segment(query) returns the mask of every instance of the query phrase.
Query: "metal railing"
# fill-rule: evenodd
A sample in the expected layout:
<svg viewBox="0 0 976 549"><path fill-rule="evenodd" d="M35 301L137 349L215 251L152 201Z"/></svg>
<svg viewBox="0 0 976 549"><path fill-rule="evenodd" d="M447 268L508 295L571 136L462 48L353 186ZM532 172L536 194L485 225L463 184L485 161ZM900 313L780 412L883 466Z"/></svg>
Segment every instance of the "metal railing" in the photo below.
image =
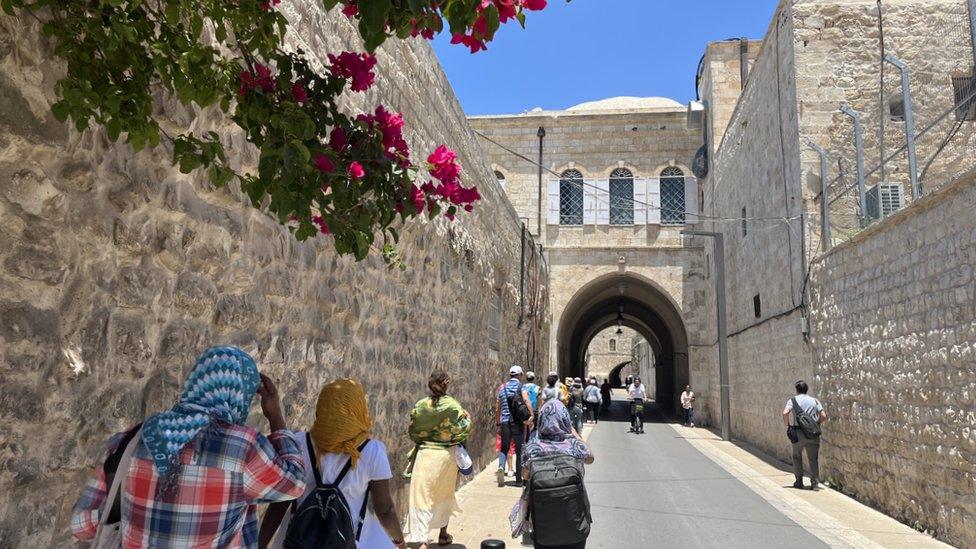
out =
<svg viewBox="0 0 976 549"><path fill-rule="evenodd" d="M812 230L819 230L820 252L849 239L874 222L888 216L976 167L976 50L970 16L976 9L976 0L959 0L941 3L939 10L911 11L907 8L878 13L883 23L900 25L910 18L914 29L927 29L926 33L882 34L884 57L879 56L872 68L878 86L847 95L858 100L838 105L826 143L805 143L818 155L817 162L808 164L817 192L819 223L811 223Z"/></svg>

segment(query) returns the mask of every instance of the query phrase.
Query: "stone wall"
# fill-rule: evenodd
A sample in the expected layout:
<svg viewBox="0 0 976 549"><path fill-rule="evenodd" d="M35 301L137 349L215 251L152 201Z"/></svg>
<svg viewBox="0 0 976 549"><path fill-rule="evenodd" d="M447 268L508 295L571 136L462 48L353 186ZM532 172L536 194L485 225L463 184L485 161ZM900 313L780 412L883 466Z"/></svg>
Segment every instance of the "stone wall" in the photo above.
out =
<svg viewBox="0 0 976 549"><path fill-rule="evenodd" d="M211 343L237 343L252 352L263 370L279 381L290 425L308 426L319 388L334 377L355 376L366 386L374 419L374 434L388 445L394 471L402 470L409 445L404 434L410 406L426 393L426 375L437 366L452 372L454 392L476 417L471 450L481 464L492 455L494 437L490 394L511 362L525 363L530 326L537 323L537 371L548 362L548 313L544 308L519 328L520 224L497 183L427 42L394 41L380 49L377 84L367 95L347 98L353 111L382 101L406 114L411 147L420 156L440 142L458 149L468 182L478 183L484 198L473 214L459 216L458 221L415 222L401 232L406 271L389 270L376 256L361 263L336 257L325 237L300 244L264 213L254 209L236 187L214 191L198 176L184 176L170 166L167 150L134 154L128 146L109 144L102 132L74 133L52 119L53 85L63 72L33 20L1 16L0 27L0 219L0 337L0 547L66 546L69 512L108 436L172 402L196 355ZM320 56L347 47L359 48L351 25L312 2L297 0L280 6L296 27L290 41ZM220 114L160 102L162 118L217 131L229 145L234 162L253 167L256 155ZM499 350L490 350L486 335L492 289L500 292L502 313ZM541 292L548 283L544 265L536 256L535 264ZM251 423L264 426L255 406Z"/></svg>
<svg viewBox="0 0 976 549"><path fill-rule="evenodd" d="M973 270L976 263L976 221L971 213L976 205L976 171L857 236L812 265L812 332L817 376L831 420L824 431L823 474L845 491L882 509L898 519L934 531L938 537L962 548L976 543L976 315L976 300Z"/></svg>
<svg viewBox="0 0 976 549"><path fill-rule="evenodd" d="M636 333L631 327L621 327L622 335L615 334L617 327L610 327L598 333L590 343L587 352L587 376L595 376L602 382L616 366L631 360L632 341ZM614 343L614 349L610 345L611 339Z"/></svg>

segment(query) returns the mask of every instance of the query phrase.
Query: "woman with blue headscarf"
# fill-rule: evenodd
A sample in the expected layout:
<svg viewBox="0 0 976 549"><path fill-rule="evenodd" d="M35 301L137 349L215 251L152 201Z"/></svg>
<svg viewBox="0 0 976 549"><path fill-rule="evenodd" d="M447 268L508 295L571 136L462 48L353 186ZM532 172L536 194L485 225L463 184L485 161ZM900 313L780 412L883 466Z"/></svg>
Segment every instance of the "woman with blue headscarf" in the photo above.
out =
<svg viewBox="0 0 976 549"><path fill-rule="evenodd" d="M220 346L207 349L198 359L184 387L179 402L169 410L149 417L143 424L110 439L107 459L96 470L73 509L71 529L79 540L102 539L105 530L118 523L123 547L257 547L256 504L294 499L304 492L304 463L292 434L286 428L278 391L268 376L260 374L252 357L237 347ZM262 410L272 429L268 437L244 425L255 392L260 395ZM116 469L123 466L119 496L106 504Z"/></svg>

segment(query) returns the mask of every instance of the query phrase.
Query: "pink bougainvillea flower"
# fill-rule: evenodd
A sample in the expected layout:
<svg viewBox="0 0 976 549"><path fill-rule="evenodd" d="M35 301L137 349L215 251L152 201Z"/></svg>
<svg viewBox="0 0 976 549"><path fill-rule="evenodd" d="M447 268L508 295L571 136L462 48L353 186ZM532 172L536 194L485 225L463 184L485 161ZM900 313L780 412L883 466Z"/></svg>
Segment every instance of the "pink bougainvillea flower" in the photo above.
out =
<svg viewBox="0 0 976 549"><path fill-rule="evenodd" d="M455 162L457 158L456 153L451 149L445 145L440 145L428 156L427 161L433 165L440 165Z"/></svg>
<svg viewBox="0 0 976 549"><path fill-rule="evenodd" d="M298 82L293 83L291 90L293 98L297 103L302 104L306 103L308 99L307 93L303 86Z"/></svg>
<svg viewBox="0 0 976 549"><path fill-rule="evenodd" d="M352 2L348 2L343 5L342 12L346 17L351 18L355 17L359 12L358 5Z"/></svg>
<svg viewBox="0 0 976 549"><path fill-rule="evenodd" d="M515 18L517 14L517 9L516 0L494 0L494 3L499 13L499 22L503 24L510 20Z"/></svg>
<svg viewBox="0 0 976 549"><path fill-rule="evenodd" d="M266 66L259 64L255 64L254 72L246 71L242 71L239 76L240 84L238 92L240 97L244 97L249 91L259 88L266 93L272 93L276 86L276 81L271 75L270 69Z"/></svg>
<svg viewBox="0 0 976 549"><path fill-rule="evenodd" d="M453 33L452 35L451 44L462 44L468 47L472 54L485 49L486 51L487 47L484 41L472 35L467 35L459 33Z"/></svg>
<svg viewBox="0 0 976 549"><path fill-rule="evenodd" d="M410 199L414 206L418 215L423 211L426 202L426 197L424 191L420 188L414 185L411 189L410 194Z"/></svg>
<svg viewBox="0 0 976 549"><path fill-rule="evenodd" d="M316 169L324 173L329 173L335 171L335 165L328 156L322 153L317 153L314 160L315 161Z"/></svg>
<svg viewBox="0 0 976 549"><path fill-rule="evenodd" d="M536 11L541 10L545 8L547 4L547 0L522 0L522 8L532 11Z"/></svg>
<svg viewBox="0 0 976 549"><path fill-rule="evenodd" d="M363 167L360 163L354 161L349 164L348 169L348 173L352 178L357 180L362 178L365 174L365 171Z"/></svg>
<svg viewBox="0 0 976 549"><path fill-rule="evenodd" d="M345 130L342 128L337 126L330 132L329 147L338 153L344 150L347 144L347 138Z"/></svg>
<svg viewBox="0 0 976 549"><path fill-rule="evenodd" d="M331 235L331 229L327 224L322 216L317 215L312 217L312 221L319 229L320 233L327 235Z"/></svg>
<svg viewBox="0 0 976 549"><path fill-rule="evenodd" d="M265 11L270 11L272 8L272 6L280 4L281 0L269 0L271 1L266 1L261 4L260 8Z"/></svg>
<svg viewBox="0 0 976 549"><path fill-rule="evenodd" d="M328 55L331 65L329 69L331 74L336 77L351 80L351 90L356 91L364 91L370 88L375 80L375 75L372 71L376 64L375 56L365 53L355 53L346 51L337 56L332 54Z"/></svg>
<svg viewBox="0 0 976 549"><path fill-rule="evenodd" d="M461 168L457 161L457 157L455 152L444 145L440 145L435 151L428 156L428 169L432 176L444 183L451 182L456 182L461 172Z"/></svg>

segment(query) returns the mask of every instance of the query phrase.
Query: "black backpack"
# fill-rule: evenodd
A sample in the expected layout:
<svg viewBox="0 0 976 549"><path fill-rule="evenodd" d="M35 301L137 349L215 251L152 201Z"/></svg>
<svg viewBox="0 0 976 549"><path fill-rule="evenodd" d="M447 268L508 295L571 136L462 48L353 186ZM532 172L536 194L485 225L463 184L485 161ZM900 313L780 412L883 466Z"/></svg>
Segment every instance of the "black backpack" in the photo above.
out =
<svg viewBox="0 0 976 549"><path fill-rule="evenodd" d="M523 385L519 384L515 392L511 392L506 382L504 388L510 416L510 423L516 423L521 424L526 421L531 417L531 413L522 396Z"/></svg>
<svg viewBox="0 0 976 549"><path fill-rule="evenodd" d="M583 477L577 459L566 455L553 455L535 459L530 462L528 499L535 543L548 546L559 546L577 544L587 539L592 521L587 493L583 484Z"/></svg>
<svg viewBox="0 0 976 549"><path fill-rule="evenodd" d="M820 425L818 420L802 409L799 405L795 397L792 398L793 410L797 425L807 438L814 439L820 437L821 433Z"/></svg>
<svg viewBox="0 0 976 549"><path fill-rule="evenodd" d="M367 508L369 492L367 491L359 515L358 527L354 532L352 516L346 499L338 487L352 466L350 458L332 484L324 484L318 468L311 436L306 433L308 450L316 483L316 489L295 509L284 539L284 548L289 549L355 549L362 530ZM358 448L361 453L370 439L366 439Z"/></svg>

